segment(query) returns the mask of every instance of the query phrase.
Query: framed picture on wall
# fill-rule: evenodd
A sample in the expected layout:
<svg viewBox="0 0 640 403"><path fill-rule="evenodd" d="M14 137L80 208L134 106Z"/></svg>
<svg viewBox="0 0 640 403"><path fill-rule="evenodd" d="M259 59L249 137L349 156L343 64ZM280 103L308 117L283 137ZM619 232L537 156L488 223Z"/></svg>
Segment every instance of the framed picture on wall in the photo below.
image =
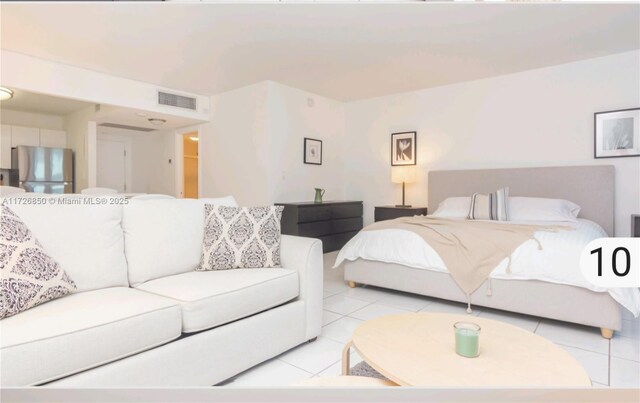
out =
<svg viewBox="0 0 640 403"><path fill-rule="evenodd" d="M416 132L409 132L391 133L391 166L416 165L417 150L416 147Z"/></svg>
<svg viewBox="0 0 640 403"><path fill-rule="evenodd" d="M629 157L640 156L640 108L629 109L600 112L594 114L594 158L600 158Z"/></svg>
<svg viewBox="0 0 640 403"><path fill-rule="evenodd" d="M308 138L304 138L304 164L322 165L322 141L320 140Z"/></svg>

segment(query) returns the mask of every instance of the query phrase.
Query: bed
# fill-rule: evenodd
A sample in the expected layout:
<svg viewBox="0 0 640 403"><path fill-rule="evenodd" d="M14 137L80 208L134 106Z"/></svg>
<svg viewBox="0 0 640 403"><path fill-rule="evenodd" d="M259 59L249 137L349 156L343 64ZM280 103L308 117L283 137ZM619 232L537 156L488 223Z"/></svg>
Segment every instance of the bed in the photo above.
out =
<svg viewBox="0 0 640 403"><path fill-rule="evenodd" d="M539 197L569 200L580 205L580 225L603 230L610 234L614 234L614 166L591 166L528 168L478 170L432 171L428 175L428 202L433 210L447 197L468 196L475 192L488 193L505 186L509 187L511 196ZM598 290L568 284L575 282L511 278L504 275L495 277L492 272L490 283L491 293L483 285L470 295L470 303L474 306L488 307L601 328L602 337L611 338L614 331L621 329L621 297L602 289ZM447 271L415 267L397 262L376 260L360 252L353 252L354 245L363 241L356 236L341 250L336 263L344 262L344 278L353 288L357 283L376 286L459 302L469 302L467 296L457 285ZM419 247L392 237L401 235L385 231L386 243L395 243L400 254L409 253L411 248ZM624 290L628 305L638 306L638 289ZM582 279L577 263L575 267L563 268L564 272L576 277L576 285Z"/></svg>

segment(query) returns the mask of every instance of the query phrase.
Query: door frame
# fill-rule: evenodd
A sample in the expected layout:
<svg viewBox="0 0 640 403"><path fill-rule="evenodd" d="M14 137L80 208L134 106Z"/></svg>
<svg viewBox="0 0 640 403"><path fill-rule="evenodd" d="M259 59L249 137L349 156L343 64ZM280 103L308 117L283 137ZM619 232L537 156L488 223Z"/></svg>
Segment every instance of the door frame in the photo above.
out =
<svg viewBox="0 0 640 403"><path fill-rule="evenodd" d="M98 141L107 141L124 143L125 153L125 188L124 192L128 193L132 192L132 164L133 150L131 138L127 136L122 136L114 134L102 133L98 133L96 137L96 163L95 167L96 177L96 184L99 188L101 184L97 184L97 171L99 148Z"/></svg>
<svg viewBox="0 0 640 403"><path fill-rule="evenodd" d="M185 134L196 132L199 138L198 145L198 198L202 197L202 178L201 171L202 173L201 148L201 130L200 125L196 125L178 129L174 133L174 144L175 154L174 161L175 197L180 198L184 198L184 154L183 139Z"/></svg>

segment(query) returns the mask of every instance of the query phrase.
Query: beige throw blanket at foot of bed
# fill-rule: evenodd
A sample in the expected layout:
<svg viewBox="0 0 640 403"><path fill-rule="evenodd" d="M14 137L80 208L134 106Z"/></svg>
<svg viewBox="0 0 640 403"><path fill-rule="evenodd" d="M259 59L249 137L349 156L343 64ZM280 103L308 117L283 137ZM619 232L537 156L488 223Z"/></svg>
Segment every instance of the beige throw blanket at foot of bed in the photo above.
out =
<svg viewBox="0 0 640 403"><path fill-rule="evenodd" d="M535 240L541 250L541 245L533 235L538 231L546 231L573 230L571 227L554 225L550 226L500 223L486 221L459 220L414 216L378 222L364 228L363 231L371 231L387 229L401 229L413 232L422 237L440 256L454 280L467 296L469 302L470 295L487 280L490 274L505 258L510 259L511 255L520 245L529 240ZM507 272L510 272L510 260Z"/></svg>

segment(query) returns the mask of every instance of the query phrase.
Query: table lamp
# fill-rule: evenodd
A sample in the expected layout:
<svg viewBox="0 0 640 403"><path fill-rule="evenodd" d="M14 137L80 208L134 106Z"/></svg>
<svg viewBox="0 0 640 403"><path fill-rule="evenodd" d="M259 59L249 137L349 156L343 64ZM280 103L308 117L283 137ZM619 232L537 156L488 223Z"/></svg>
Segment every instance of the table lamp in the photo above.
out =
<svg viewBox="0 0 640 403"><path fill-rule="evenodd" d="M405 205L405 183L410 183L415 182L415 167L411 166L411 167L407 166L403 167L392 167L392 183L402 183L402 205L396 205L396 207L411 207L411 205Z"/></svg>

